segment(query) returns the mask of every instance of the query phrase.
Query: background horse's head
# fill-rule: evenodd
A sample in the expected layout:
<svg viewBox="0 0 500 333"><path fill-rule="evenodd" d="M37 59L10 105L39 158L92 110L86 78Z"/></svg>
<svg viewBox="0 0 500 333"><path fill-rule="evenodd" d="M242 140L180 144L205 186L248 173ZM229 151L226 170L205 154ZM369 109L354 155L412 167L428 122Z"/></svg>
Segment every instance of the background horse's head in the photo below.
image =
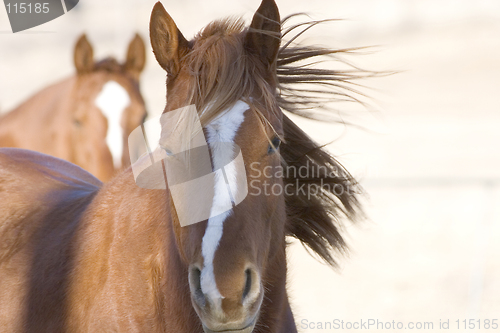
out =
<svg viewBox="0 0 500 333"><path fill-rule="evenodd" d="M161 4L157 3L153 9L150 26L151 41L157 61L168 72L166 113L194 103L198 111L206 140L210 148L213 169L220 168L221 143L231 143L241 148L245 167L248 196L232 209L197 224L181 227L174 213L173 226L180 256L188 268L192 304L202 323L206 332L251 332L257 322L274 323L285 319L276 317L288 303L286 295L286 234L298 238L330 263L334 264L330 249L343 249L344 243L336 227L332 222L332 216L341 211L348 215L355 211L356 199L346 192L355 186L346 172L333 158L310 140L281 110L286 101L278 93L283 78L287 77L290 83L307 83L313 73L304 68L290 66L294 61L328 53L323 50L302 48L293 50L287 43L281 48L281 24L278 9L273 0L263 0L248 28L239 20L224 20L212 22L191 41L186 40ZM220 204L226 180L230 184L241 178L242 169L226 168L226 179L218 179L213 189L198 189L213 194L213 208ZM332 82L336 79L329 71L323 71L317 78ZM307 193L307 184L317 185L314 193ZM305 168L307 175L300 176L296 174L298 167ZM319 182L332 186L327 189L319 188ZM285 167L291 167L290 174L282 173ZM267 326L266 331L275 331Z"/></svg>
<svg viewBox="0 0 500 333"><path fill-rule="evenodd" d="M71 114L73 130L71 136L73 153L70 161L83 167L101 180L107 180L118 171L130 164L127 142L130 131L141 125L146 116L146 108L139 89L139 78L145 64L145 47L142 38L137 34L129 44L125 62L121 64L111 57L94 63L93 50L85 35L82 35L76 44L74 52L74 62L77 74L72 97L74 106Z"/></svg>

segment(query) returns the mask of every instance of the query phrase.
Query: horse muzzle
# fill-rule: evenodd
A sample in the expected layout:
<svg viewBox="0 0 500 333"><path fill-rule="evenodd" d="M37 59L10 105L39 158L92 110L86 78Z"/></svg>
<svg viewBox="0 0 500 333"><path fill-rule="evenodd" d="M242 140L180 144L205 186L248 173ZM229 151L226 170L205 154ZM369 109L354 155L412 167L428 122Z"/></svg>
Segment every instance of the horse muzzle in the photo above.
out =
<svg viewBox="0 0 500 333"><path fill-rule="evenodd" d="M203 326L205 333L249 333L253 331L258 318L263 299L264 291L260 278L260 275L256 269L248 268L244 270L238 271L241 278L237 284L232 281L225 281L230 285L235 287L223 296L222 296L217 289L202 288L201 276L202 276L201 270L196 266L192 266L190 270L189 279L193 306L199 317ZM223 290L227 291L228 287Z"/></svg>

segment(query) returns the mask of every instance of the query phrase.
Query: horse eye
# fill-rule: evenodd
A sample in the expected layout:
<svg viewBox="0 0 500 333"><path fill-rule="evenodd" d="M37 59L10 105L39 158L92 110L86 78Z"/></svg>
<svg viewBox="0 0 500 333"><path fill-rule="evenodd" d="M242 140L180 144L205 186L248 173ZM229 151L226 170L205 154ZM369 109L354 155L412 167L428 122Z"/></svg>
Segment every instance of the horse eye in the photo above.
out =
<svg viewBox="0 0 500 333"><path fill-rule="evenodd" d="M271 142L268 149L268 154L271 154L275 152L279 149L281 142L281 141L278 137L274 137L271 141Z"/></svg>

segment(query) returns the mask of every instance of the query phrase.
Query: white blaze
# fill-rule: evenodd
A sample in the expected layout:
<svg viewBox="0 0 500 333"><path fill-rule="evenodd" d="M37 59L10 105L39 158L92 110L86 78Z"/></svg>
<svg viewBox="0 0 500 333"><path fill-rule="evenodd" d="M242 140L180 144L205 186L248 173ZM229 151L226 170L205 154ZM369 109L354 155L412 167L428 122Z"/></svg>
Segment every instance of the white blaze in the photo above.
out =
<svg viewBox="0 0 500 333"><path fill-rule="evenodd" d="M207 140L212 152L212 157L214 170L217 170L215 177L214 195L212 207L213 212L221 211L222 206L227 202L228 188L221 169L224 167L225 173L232 193L237 193L236 184L237 175L235 166L231 162L228 166L222 165L225 160L227 145L220 145L219 142L226 143L233 143L237 132L244 120L244 112L249 109L249 105L242 101L238 101L230 110L224 112L210 123L206 128L207 132ZM223 233L223 223L233 211L227 211L216 216L212 213L208 221L207 227L202 242L202 253L204 260L204 266L201 272L200 282L203 293L208 295L211 300L220 300L222 297L217 287L214 274L213 260L217 248Z"/></svg>
<svg viewBox="0 0 500 333"><path fill-rule="evenodd" d="M114 167L117 168L121 167L123 148L123 129L121 125L121 119L124 111L129 104L130 106L130 98L126 90L121 85L114 81L110 81L105 84L95 100L96 105L107 119L108 123L108 128L106 138L106 142L113 158Z"/></svg>

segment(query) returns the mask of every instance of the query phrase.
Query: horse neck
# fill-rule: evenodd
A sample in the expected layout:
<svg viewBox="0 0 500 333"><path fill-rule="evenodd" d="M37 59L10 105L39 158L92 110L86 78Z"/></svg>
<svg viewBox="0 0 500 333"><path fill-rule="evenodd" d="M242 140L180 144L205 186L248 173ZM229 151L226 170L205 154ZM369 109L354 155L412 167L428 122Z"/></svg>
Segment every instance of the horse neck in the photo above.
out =
<svg viewBox="0 0 500 333"><path fill-rule="evenodd" d="M61 104L65 104L71 97L71 92L76 82L76 77L72 76L42 89L30 97L15 108L7 113L12 115L21 114L26 116L30 115L32 117L42 118L47 117L47 114L53 114L61 109Z"/></svg>
<svg viewBox="0 0 500 333"><path fill-rule="evenodd" d="M190 301L187 279L188 267L181 259L177 249L170 216L167 191L158 190L147 190L138 187L134 182L131 170L128 169L106 184L97 195L82 221L82 227L75 251L78 256L72 278L71 306L74 310L69 320L74 326L70 328L76 332L83 326L93 330L92 322L97 322L101 319L109 321L119 331L124 331L123 318L148 318L137 324L141 331L158 332L201 332L202 330ZM111 316L102 315L110 308L116 309L115 314ZM86 308L84 312L77 309Z"/></svg>
<svg viewBox="0 0 500 333"><path fill-rule="evenodd" d="M182 259L178 247L173 224L174 219L171 208L172 202L168 190L163 191L155 190L157 195L161 197L161 201L165 203L164 207L165 211L164 220L160 222L162 235L160 239L161 244L154 255L155 259L151 261L149 271L152 277L153 285L153 296L155 300L155 314L157 322L162 326L162 332L202 332L202 327L190 300L190 291L188 281L188 265Z"/></svg>

